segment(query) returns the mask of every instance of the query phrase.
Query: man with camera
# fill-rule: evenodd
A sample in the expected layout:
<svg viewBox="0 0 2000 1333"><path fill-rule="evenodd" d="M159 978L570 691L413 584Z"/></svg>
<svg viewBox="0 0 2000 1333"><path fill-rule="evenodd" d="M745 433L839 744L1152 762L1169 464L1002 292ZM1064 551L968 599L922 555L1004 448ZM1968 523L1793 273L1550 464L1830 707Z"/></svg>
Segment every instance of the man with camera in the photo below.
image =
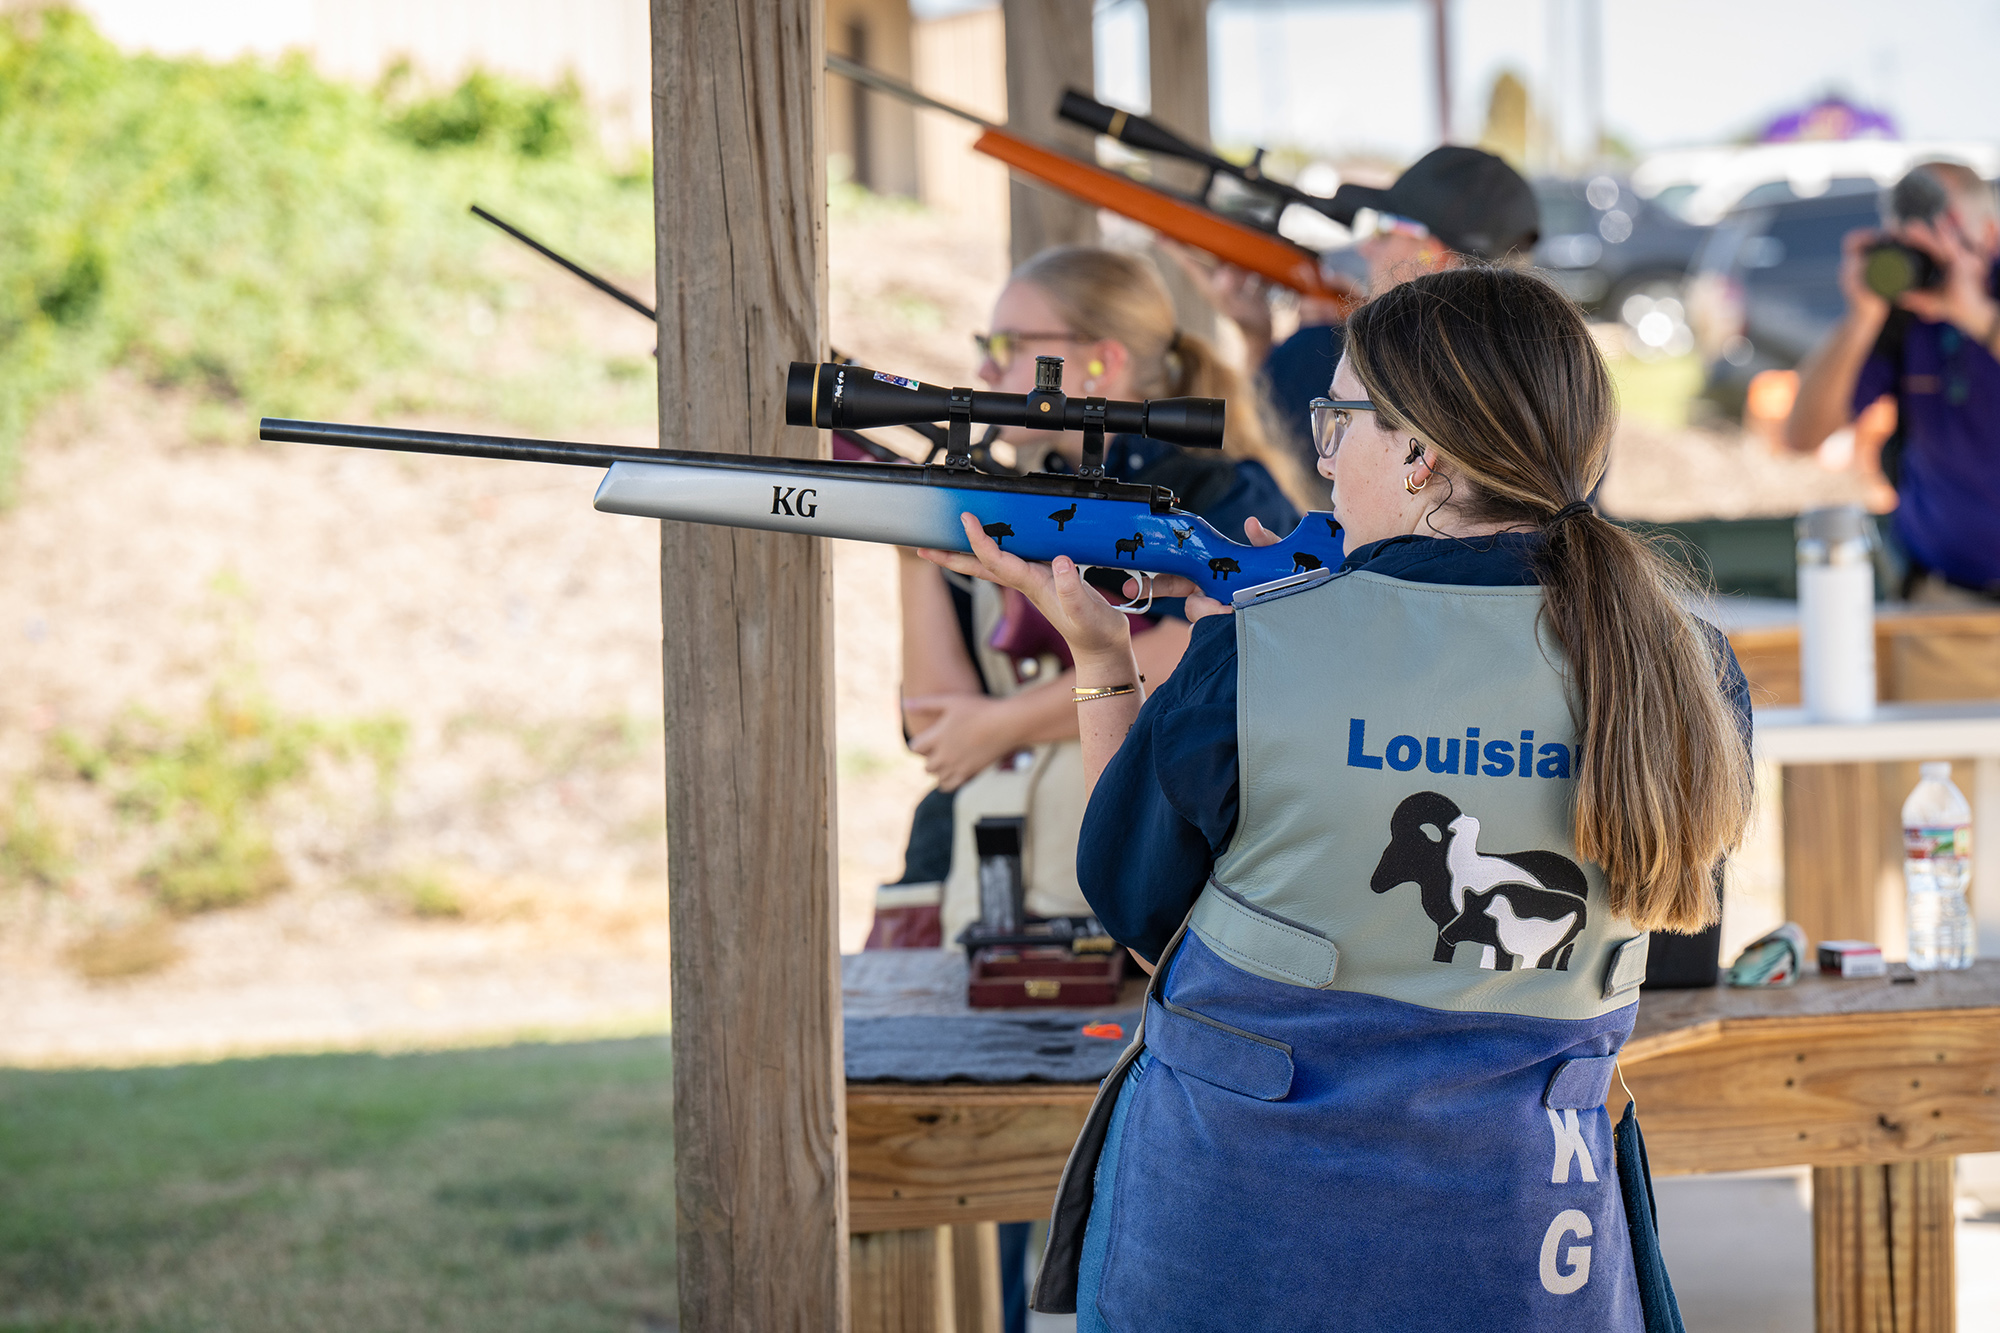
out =
<svg viewBox="0 0 2000 1333"><path fill-rule="evenodd" d="M1934 162L1915 167L1889 195L1886 232L1858 231L1847 235L1839 278L1848 313L1801 367L1798 393L1786 432L1791 449L1808 452L1884 395L1893 395L1898 411L1897 433L1883 451L1883 471L1899 493L1893 532L1912 563L1906 593L1913 601L1972 604L2000 600L2000 358L2000 196L1972 170L1956 163Z"/></svg>

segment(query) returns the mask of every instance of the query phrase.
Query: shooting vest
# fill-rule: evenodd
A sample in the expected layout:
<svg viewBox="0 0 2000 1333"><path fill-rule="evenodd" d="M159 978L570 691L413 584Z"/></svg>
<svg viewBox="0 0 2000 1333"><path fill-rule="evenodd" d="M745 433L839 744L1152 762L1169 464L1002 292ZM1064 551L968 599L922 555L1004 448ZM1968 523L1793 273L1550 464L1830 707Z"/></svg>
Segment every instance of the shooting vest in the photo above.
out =
<svg viewBox="0 0 2000 1333"><path fill-rule="evenodd" d="M1088 915L1091 910L1076 880L1076 852L1085 805L1084 773L1078 740L1036 744L1015 757L1018 762L997 764L962 784L954 799L951 867L941 896L940 919L943 941L948 947L979 914L978 858L974 842L974 826L987 817L1023 817L1022 872L1025 909L1036 916ZM972 597L975 661L990 694L1003 698L1054 677L1064 668L1054 656L1039 657L1033 677L1024 684L1014 661L990 645L1003 610L1002 593L987 581L966 579Z"/></svg>
<svg viewBox="0 0 2000 1333"><path fill-rule="evenodd" d="M1107 1082L1063 1178L1037 1308L1073 1306L1083 1218L1089 1215L1098 1309L1112 1329L1260 1329L1636 1331L1642 1319L1604 1099L1643 981L1646 937L1609 912L1601 871L1577 857L1570 822L1577 758L1560 651L1541 624L1539 588L1415 584L1365 572L1317 573L1237 595L1240 811L1233 839L1157 971L1139 1040ZM1111 1187L1090 1211L1100 1149ZM1104 1149L1114 1097L1120 1099L1118 1140Z"/></svg>

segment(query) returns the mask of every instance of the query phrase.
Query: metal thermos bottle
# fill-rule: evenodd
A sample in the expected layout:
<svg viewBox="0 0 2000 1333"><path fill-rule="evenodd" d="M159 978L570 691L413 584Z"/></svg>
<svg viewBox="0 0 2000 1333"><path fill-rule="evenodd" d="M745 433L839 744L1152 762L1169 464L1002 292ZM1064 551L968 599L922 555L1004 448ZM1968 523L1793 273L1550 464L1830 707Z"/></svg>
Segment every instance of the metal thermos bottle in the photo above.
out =
<svg viewBox="0 0 2000 1333"><path fill-rule="evenodd" d="M1802 702L1807 715L1815 721L1862 722L1872 718L1876 700L1872 522L1858 504L1815 509L1800 515L1796 523Z"/></svg>

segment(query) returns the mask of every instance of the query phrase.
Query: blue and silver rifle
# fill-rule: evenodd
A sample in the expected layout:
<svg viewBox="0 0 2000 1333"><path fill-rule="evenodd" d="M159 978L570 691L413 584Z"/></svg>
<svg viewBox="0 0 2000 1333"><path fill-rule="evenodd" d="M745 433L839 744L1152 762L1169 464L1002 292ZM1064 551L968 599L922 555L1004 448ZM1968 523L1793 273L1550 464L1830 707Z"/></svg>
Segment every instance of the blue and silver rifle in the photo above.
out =
<svg viewBox="0 0 2000 1333"><path fill-rule="evenodd" d="M1224 403L1197 397L1128 402L1063 394L1060 358L1037 358L1037 389L1027 395L941 387L852 365L793 363L785 388L788 425L850 430L945 422L945 462L921 465L753 456L696 451L646 449L264 418L261 439L606 468L593 504L603 512L965 552L969 548L958 516L969 511L1004 550L1038 562L1066 554L1079 565L1142 575L1181 574L1223 601L1241 588L1340 563L1343 541L1331 513L1312 512L1278 544L1257 548L1224 536L1202 518L1181 510L1171 490L1105 476L1103 456L1106 434L1130 433L1181 446L1217 448L1223 436ZM972 423L1084 433L1082 464L1075 474L996 475L974 468Z"/></svg>

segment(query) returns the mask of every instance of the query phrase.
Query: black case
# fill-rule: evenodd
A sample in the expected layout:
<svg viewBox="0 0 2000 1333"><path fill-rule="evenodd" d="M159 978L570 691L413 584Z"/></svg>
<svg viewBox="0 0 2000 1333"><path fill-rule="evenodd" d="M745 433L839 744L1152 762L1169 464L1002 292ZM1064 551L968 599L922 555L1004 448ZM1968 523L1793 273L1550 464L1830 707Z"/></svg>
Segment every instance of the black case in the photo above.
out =
<svg viewBox="0 0 2000 1333"><path fill-rule="evenodd" d="M1688 935L1654 931L1648 949L1647 976L1641 990L1687 989L1713 987L1720 981L1720 921L1697 934ZM1721 895L1721 887L1718 883L1718 899Z"/></svg>

